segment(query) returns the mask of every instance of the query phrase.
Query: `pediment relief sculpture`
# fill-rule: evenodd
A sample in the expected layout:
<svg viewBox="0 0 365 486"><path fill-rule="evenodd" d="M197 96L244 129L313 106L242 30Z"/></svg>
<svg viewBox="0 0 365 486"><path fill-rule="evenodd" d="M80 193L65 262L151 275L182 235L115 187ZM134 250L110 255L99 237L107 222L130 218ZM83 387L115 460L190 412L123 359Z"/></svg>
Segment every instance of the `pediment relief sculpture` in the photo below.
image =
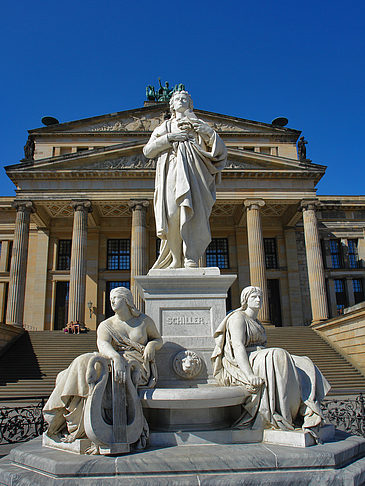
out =
<svg viewBox="0 0 365 486"><path fill-rule="evenodd" d="M127 119L102 123L92 127L88 127L86 131L98 132L109 131L152 131L163 121L164 113L159 116L154 115L150 117L143 115L138 117L136 116L131 116Z"/></svg>
<svg viewBox="0 0 365 486"><path fill-rule="evenodd" d="M156 165L156 161L153 159L148 159L142 153L127 156L123 156L118 158L101 161L94 164L87 169L99 169L103 170L114 169L155 169Z"/></svg>

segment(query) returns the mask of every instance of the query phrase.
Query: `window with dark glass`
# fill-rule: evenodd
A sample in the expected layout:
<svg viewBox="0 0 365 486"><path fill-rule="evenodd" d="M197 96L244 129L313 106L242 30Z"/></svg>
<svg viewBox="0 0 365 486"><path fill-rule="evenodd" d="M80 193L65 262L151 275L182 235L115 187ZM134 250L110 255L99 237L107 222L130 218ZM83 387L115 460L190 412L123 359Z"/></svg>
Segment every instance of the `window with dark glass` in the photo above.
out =
<svg viewBox="0 0 365 486"><path fill-rule="evenodd" d="M221 269L228 269L229 267L228 242L228 238L213 238L206 251L206 263L207 267L217 267Z"/></svg>
<svg viewBox="0 0 365 486"><path fill-rule="evenodd" d="M114 313L111 308L110 301L110 293L112 289L119 287L125 287L129 289L130 289L130 282L128 281L107 281L106 284L105 305L105 318L111 317Z"/></svg>
<svg viewBox="0 0 365 486"><path fill-rule="evenodd" d="M331 256L332 268L342 268L342 257L341 244L340 240L330 240L330 252Z"/></svg>
<svg viewBox="0 0 365 486"><path fill-rule="evenodd" d="M365 300L364 290L363 283L362 279L353 279L352 282L353 286L353 290L355 303L356 304Z"/></svg>
<svg viewBox="0 0 365 486"><path fill-rule="evenodd" d="M347 298L345 288L345 281L342 279L335 279L334 281L336 297L336 302L337 312L338 314L342 314L344 310L345 307L347 307Z"/></svg>
<svg viewBox="0 0 365 486"><path fill-rule="evenodd" d="M70 268L71 254L71 244L72 240L68 239L66 240L59 240L58 245L57 271L58 270L69 270Z"/></svg>
<svg viewBox="0 0 365 486"><path fill-rule="evenodd" d="M130 270L130 239L109 239L107 242L107 270Z"/></svg>
<svg viewBox="0 0 365 486"><path fill-rule="evenodd" d="M13 246L13 241L10 241L9 244L7 260L6 271L10 271L11 262Z"/></svg>
<svg viewBox="0 0 365 486"><path fill-rule="evenodd" d="M266 268L269 269L277 269L278 267L277 255L276 240L275 238L264 238L264 244L265 260Z"/></svg>
<svg viewBox="0 0 365 486"><path fill-rule="evenodd" d="M358 253L358 240L356 239L349 239L348 242L348 249L349 267L352 268L358 268L359 266Z"/></svg>

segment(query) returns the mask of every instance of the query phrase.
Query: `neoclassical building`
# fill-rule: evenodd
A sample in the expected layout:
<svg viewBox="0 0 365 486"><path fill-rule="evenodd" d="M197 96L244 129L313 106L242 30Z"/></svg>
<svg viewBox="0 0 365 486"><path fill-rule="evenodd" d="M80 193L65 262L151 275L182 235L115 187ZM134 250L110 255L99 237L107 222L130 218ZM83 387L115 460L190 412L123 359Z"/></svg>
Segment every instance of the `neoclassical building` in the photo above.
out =
<svg viewBox="0 0 365 486"><path fill-rule="evenodd" d="M153 205L155 163L143 156L142 150L152 131L167 115L166 103L146 102L144 107L30 130L25 160L6 167L7 174L16 186L16 197L0 197L0 322L37 330L61 330L69 320L78 320L93 330L110 313L109 296L110 289L119 285L130 286L139 306L143 305L134 284L134 276L147 273L155 261L159 247L155 232ZM210 219L212 242L208 248L202 266L219 266L222 273L237 274L237 279L227 296L227 310L239 306L239 290L251 283L267 290L261 318L277 326L300 326L334 317L345 308L364 300L365 218L365 196L317 196L316 186L327 168L297 154L299 130L218 114L196 109L196 115L207 122L220 134L228 149L228 163L217 191L217 200Z"/></svg>

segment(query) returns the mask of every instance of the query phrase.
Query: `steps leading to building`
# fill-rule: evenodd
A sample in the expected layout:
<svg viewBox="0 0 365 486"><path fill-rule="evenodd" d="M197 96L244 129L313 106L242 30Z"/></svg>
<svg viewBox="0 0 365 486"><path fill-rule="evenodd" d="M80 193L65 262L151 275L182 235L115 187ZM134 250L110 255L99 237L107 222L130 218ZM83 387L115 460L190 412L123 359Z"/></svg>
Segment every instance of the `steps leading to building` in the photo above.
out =
<svg viewBox="0 0 365 486"><path fill-rule="evenodd" d="M96 332L92 331L86 334L74 335L69 335L60 331L26 332L0 359L0 398L8 398L24 396L49 395L53 388L57 374L68 366L74 358L83 353L96 351ZM331 394L335 395L350 394L357 394L365 391L365 377L341 355L316 333L312 329L305 327L286 327L282 328L266 327L269 347L282 347L292 354L309 356L321 370L332 386Z"/></svg>

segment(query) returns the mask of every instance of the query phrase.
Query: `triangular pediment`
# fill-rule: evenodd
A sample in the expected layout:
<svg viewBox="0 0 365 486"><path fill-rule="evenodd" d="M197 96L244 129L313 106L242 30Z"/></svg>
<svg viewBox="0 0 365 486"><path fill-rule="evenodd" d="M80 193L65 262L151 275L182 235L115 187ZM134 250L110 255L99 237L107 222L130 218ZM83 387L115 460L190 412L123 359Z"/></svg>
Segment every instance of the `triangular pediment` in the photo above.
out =
<svg viewBox="0 0 365 486"><path fill-rule="evenodd" d="M161 104L99 116L49 126L40 128L34 130L30 130L30 134L39 135L47 133L61 134L72 133L98 133L102 134L108 133L151 132L165 120L168 115L168 106L165 104ZM296 139L300 132L289 128L274 126L270 124L219 114L197 109L194 109L195 114L213 127L218 133L265 134L279 135L280 134L291 135Z"/></svg>
<svg viewBox="0 0 365 486"><path fill-rule="evenodd" d="M147 140L143 141L124 143L78 153L71 154L30 162L26 162L6 167L8 175L15 174L48 173L59 174L65 171L70 172L83 172L87 178L87 172L94 172L96 177L99 171L132 171L155 170L156 161L145 157L142 150ZM323 172L326 167L315 164L303 164L296 160L290 159L237 149L228 148L227 164L225 170L226 172L249 171L300 171L304 172L313 171Z"/></svg>

